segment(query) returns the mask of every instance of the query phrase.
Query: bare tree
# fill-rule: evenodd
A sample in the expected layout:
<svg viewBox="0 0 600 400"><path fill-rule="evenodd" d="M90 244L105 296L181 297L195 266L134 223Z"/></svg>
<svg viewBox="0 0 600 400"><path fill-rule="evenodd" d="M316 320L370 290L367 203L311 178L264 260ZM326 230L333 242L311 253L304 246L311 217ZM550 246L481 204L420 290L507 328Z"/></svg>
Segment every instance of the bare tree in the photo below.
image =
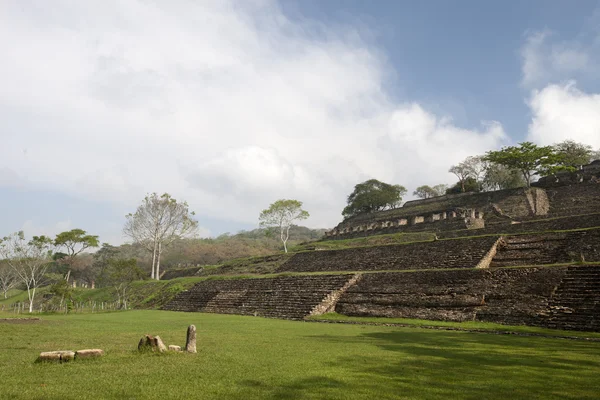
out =
<svg viewBox="0 0 600 400"><path fill-rule="evenodd" d="M271 204L269 208L262 211L259 217L260 225L262 228L269 227L277 228L280 234L280 238L283 244L285 253L287 253L287 242L289 238L289 232L293 222L297 220L307 219L309 217L309 213L302 209L302 201L282 199Z"/></svg>
<svg viewBox="0 0 600 400"><path fill-rule="evenodd" d="M4 299L6 299L8 291L12 289L17 286L18 282L18 278L14 270L10 266L6 260L0 260L0 289L3 293Z"/></svg>
<svg viewBox="0 0 600 400"><path fill-rule="evenodd" d="M135 242L139 243L152 253L152 260L151 279L160 280L160 258L163 251L168 246L176 239L193 235L199 223L193 219L194 213L189 211L189 205L185 202L178 202L167 193L160 195L153 193L146 196L134 214L128 214L123 233Z"/></svg>
<svg viewBox="0 0 600 400"><path fill-rule="evenodd" d="M28 295L29 305L29 313L33 312L33 305L35 297L36 289L44 284L44 279L48 269L51 264L52 242L50 238L43 236L38 237L34 236L30 241L26 241L24 233L21 231L3 238L0 242L0 255L3 257L22 283L26 286Z"/></svg>

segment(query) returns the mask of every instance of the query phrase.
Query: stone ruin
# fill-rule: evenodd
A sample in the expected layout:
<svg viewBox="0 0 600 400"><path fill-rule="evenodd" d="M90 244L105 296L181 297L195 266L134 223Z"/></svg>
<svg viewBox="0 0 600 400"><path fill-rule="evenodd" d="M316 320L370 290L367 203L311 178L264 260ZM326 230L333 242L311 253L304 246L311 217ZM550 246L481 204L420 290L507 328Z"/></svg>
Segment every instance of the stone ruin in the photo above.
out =
<svg viewBox="0 0 600 400"><path fill-rule="evenodd" d="M189 290L180 293L164 306L164 310L232 314L301 320L320 313L334 311L342 315L431 319L450 321L483 321L507 324L600 332L600 184L586 183L564 187L517 189L487 193L454 195L409 202L403 208L350 218L343 222L324 239L356 237L396 232L434 232L436 239L410 243L353 247L334 250L306 251L293 254L278 266L275 272L286 274L274 277L218 279L202 281Z"/></svg>
<svg viewBox="0 0 600 400"><path fill-rule="evenodd" d="M155 336L146 334L142 337L138 343L138 351L165 352L167 351L182 352L181 346L175 345L170 345L167 347L158 335ZM190 325L187 330L185 351L189 353L196 353L196 329L195 325Z"/></svg>
<svg viewBox="0 0 600 400"><path fill-rule="evenodd" d="M83 350L73 351L69 350L42 352L36 361L41 362L67 362L75 360L88 359L101 357L104 355L104 351L100 349L85 349Z"/></svg>

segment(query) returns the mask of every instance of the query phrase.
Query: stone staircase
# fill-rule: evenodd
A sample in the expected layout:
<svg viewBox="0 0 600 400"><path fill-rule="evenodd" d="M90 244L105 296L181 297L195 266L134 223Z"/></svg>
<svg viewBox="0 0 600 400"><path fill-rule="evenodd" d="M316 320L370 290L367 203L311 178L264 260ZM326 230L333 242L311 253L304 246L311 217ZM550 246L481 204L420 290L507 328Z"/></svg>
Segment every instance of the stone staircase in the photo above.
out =
<svg viewBox="0 0 600 400"><path fill-rule="evenodd" d="M305 317L331 293L342 288L354 275L312 275L310 276L288 276L271 278L245 279L207 280L195 285L192 289L180 293L171 301L164 306L163 310L263 316L264 317L299 320Z"/></svg>
<svg viewBox="0 0 600 400"><path fill-rule="evenodd" d="M559 262L564 262L565 247L566 243L563 237L552 234L547 235L543 234L527 235L511 236L504 238L502 243L497 246L497 251L490 264L490 267L502 267L552 264Z"/></svg>
<svg viewBox="0 0 600 400"><path fill-rule="evenodd" d="M600 331L600 265L594 266L587 266L569 267L565 276L548 303L549 310L547 319L544 325L549 328L592 331Z"/></svg>

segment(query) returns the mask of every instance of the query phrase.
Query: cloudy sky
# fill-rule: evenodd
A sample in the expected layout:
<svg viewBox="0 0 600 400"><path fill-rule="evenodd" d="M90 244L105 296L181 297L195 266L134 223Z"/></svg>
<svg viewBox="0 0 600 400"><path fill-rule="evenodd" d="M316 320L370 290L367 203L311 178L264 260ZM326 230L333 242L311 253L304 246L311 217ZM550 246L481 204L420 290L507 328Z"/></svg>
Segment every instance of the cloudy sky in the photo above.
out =
<svg viewBox="0 0 600 400"><path fill-rule="evenodd" d="M545 0L489 2L318 0L80 1L0 0L0 235L23 229L29 234L49 234L80 227L112 243L124 242L121 233L125 213L133 212L147 192L167 192L188 202L198 217L203 237L257 227L258 213L279 197L302 200L312 217L305 223L311 227L332 227L340 221L345 199L356 183L372 178L404 185L411 192L419 185L455 182L447 168L466 157L528 139L544 145L570 138L600 148L600 1Z"/></svg>

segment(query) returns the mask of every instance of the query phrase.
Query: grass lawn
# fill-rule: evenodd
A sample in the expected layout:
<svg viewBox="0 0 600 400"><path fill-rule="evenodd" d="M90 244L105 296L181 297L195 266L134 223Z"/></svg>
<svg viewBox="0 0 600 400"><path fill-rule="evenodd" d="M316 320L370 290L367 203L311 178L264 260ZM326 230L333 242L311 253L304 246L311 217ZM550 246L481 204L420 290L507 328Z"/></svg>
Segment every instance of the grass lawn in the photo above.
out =
<svg viewBox="0 0 600 400"><path fill-rule="evenodd" d="M141 399L265 398L282 399L323 398L332 399L456 399L591 399L598 398L600 379L600 343L535 337L522 337L396 327L307 323L237 316L157 311L130 311L104 314L42 315L42 321L26 323L0 323L0 399L96 399L100 398ZM159 334L166 344L184 345L186 327L193 322L198 328L198 354L139 354L134 350L142 334ZM34 363L40 351L77 349L102 347L107 353L103 359L58 364ZM9 313L0 314L0 318L12 317Z"/></svg>

